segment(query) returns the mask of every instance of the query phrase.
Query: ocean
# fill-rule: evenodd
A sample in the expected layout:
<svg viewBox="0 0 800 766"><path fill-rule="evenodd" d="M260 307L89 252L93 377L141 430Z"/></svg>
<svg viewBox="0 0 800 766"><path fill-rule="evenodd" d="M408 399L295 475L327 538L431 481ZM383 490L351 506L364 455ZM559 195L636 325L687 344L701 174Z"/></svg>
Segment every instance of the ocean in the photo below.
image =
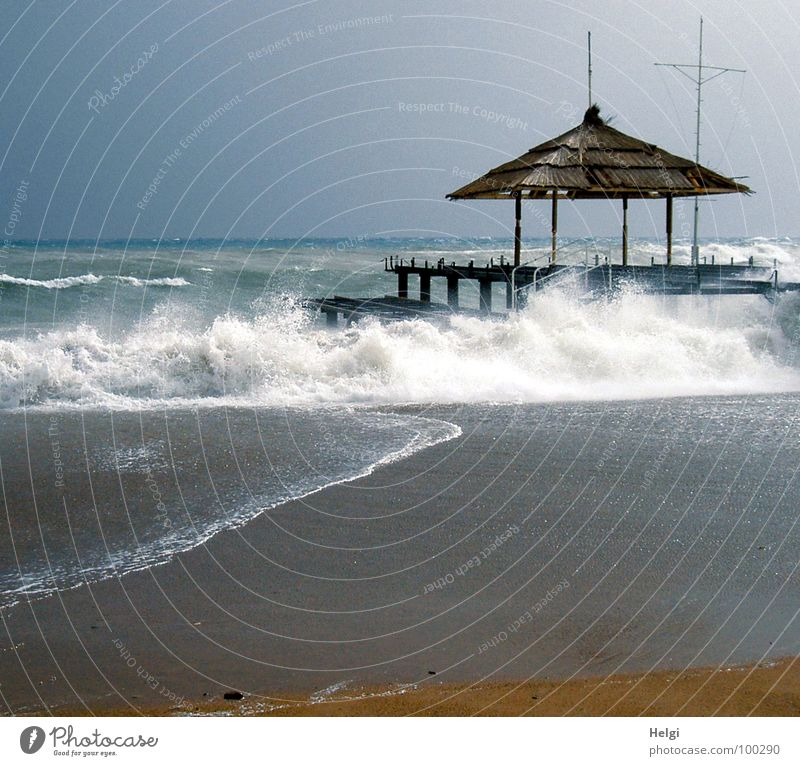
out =
<svg viewBox="0 0 800 766"><path fill-rule="evenodd" d="M0 465L7 530L0 538L0 608L157 565L269 510L463 435L461 427L447 418L448 411L484 413L486 418L508 418L508 412L548 414L565 431L583 424L573 443L595 439L586 469L602 475L644 429L655 442L634 473L643 508L664 500L665 482L646 479L648 469L669 477L684 468L692 447L712 440L703 465L745 465L754 444L795 424L800 375L797 359L800 301L788 294L773 305L759 296L662 298L627 291L606 300L590 301L566 288L542 292L519 314L381 323L370 320L333 331L302 306L302 298L328 295L373 296L394 292L394 279L382 270L385 257L486 262L511 252L510 240L352 239L333 240L68 242L19 243L4 249L0 269ZM800 240L754 238L705 243L701 252L710 260L776 264L783 279L799 278ZM796 459L794 442L782 440L749 466L787 484ZM581 240L564 247L563 260L579 262L613 250L615 242ZM662 256L663 242L632 241L632 263ZM533 466L539 485L558 487L563 476ZM547 242L527 242L526 259L546 251ZM688 262L689 244L677 244L675 262ZM462 305L478 307L478 295L464 288ZM608 425L614 413L635 413L620 425ZM433 300L444 300L444 286L434 284Z"/></svg>

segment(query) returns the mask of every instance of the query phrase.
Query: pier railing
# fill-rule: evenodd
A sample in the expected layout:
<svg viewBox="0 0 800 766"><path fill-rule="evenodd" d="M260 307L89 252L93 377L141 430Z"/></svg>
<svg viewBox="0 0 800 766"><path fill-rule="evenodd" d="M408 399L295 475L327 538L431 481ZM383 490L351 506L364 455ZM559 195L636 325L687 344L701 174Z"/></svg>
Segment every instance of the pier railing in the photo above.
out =
<svg viewBox="0 0 800 766"><path fill-rule="evenodd" d="M769 265L756 264L753 258L741 263L702 262L688 265L675 263L623 264L616 262L611 251L583 239L562 244L558 263L553 263L550 250L533 248L524 253L529 257L517 267L502 256L496 261L492 257L484 266L476 265L474 259L465 264L440 258L436 261L391 256L385 259L385 269L397 275L397 294L380 297L350 298L336 296L307 300L307 304L326 314L329 324L336 325L341 315L348 323L364 315L375 315L390 319L424 316L446 316L455 312L478 316L492 313L492 296L495 283L505 284L506 310L516 310L524 303L523 292L533 294L553 284L575 284L588 299L611 295L633 284L638 292L668 296L691 295L719 296L724 295L761 295L772 301L785 291L800 292L800 282L780 282L776 262ZM460 306L459 285L465 279L479 285L479 309L473 309ZM446 303L431 301L431 283L434 278L446 280ZM409 297L409 275L419 278L419 299Z"/></svg>

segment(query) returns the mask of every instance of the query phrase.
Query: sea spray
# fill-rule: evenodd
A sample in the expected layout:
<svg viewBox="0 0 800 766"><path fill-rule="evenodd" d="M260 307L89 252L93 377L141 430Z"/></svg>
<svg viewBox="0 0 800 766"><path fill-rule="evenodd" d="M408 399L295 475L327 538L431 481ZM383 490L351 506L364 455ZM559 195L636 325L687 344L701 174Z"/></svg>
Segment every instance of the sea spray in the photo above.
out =
<svg viewBox="0 0 800 766"><path fill-rule="evenodd" d="M128 407L225 403L264 406L300 406L361 403L528 402L620 399L787 391L800 389L800 373L793 364L797 323L790 308L779 323L773 306L759 297L720 299L666 298L627 293L611 301L584 302L568 292L553 290L538 294L525 311L513 316L484 319L458 315L436 322L417 320L384 324L368 318L345 331L329 332L295 301L275 300L255 316L222 315L203 328L176 313L155 313L115 340L91 326L54 330L30 339L0 340L0 404L5 408L36 405L64 405Z"/></svg>

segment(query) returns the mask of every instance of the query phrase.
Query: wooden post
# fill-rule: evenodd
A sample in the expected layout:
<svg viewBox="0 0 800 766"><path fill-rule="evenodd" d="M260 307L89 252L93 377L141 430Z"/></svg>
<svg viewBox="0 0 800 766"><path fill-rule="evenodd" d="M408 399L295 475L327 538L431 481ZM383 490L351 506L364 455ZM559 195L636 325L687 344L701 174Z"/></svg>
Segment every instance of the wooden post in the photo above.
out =
<svg viewBox="0 0 800 766"><path fill-rule="evenodd" d="M515 220L514 263L515 267L520 265L521 251L521 193L517 191L515 198Z"/></svg>
<svg viewBox="0 0 800 766"><path fill-rule="evenodd" d="M666 225L667 247L666 255L667 261L667 265L671 267L672 261L672 243L673 221L673 199L670 194L666 199Z"/></svg>
<svg viewBox="0 0 800 766"><path fill-rule="evenodd" d="M459 306L459 280L457 276L453 275L448 275L447 280L447 302L450 307L457 310Z"/></svg>
<svg viewBox="0 0 800 766"><path fill-rule="evenodd" d="M431 277L430 272L420 272L420 300L423 302L430 302L431 298Z"/></svg>
<svg viewBox="0 0 800 766"><path fill-rule="evenodd" d="M326 314L326 324L329 326L338 326L338 312L329 310L325 312Z"/></svg>
<svg viewBox="0 0 800 766"><path fill-rule="evenodd" d="M492 283L490 279L479 279L480 293L480 308L482 312L490 313L492 308Z"/></svg>
<svg viewBox="0 0 800 766"><path fill-rule="evenodd" d="M623 196L623 219L622 242L622 265L627 267L628 263L628 196Z"/></svg>
<svg viewBox="0 0 800 766"><path fill-rule="evenodd" d="M404 270L400 270L397 272L398 276L398 298L408 298L408 272Z"/></svg>
<svg viewBox="0 0 800 766"><path fill-rule="evenodd" d="M557 231L558 211L557 213L558 194L557 190L553 190L551 217L551 263L556 264L557 248Z"/></svg>
<svg viewBox="0 0 800 766"><path fill-rule="evenodd" d="M506 308L509 310L513 309L514 303L513 287L512 283L509 278L506 284Z"/></svg>

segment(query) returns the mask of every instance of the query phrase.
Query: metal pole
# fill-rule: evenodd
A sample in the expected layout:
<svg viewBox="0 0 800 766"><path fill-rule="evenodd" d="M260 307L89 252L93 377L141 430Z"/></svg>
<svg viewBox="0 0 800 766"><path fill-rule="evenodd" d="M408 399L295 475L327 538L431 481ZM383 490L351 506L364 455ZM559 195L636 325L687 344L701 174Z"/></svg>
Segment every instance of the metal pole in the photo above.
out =
<svg viewBox="0 0 800 766"><path fill-rule="evenodd" d="M695 161L698 166L700 162L700 138L701 116L701 91L703 82L702 69L703 35L703 19L701 15L700 20L699 51L698 64L697 89L696 124L696 144ZM694 203L693 238L692 253L692 265L699 265L698 227L699 225L699 197L695 194Z"/></svg>
<svg viewBox="0 0 800 766"><path fill-rule="evenodd" d="M589 107L591 107L593 102L592 97L592 60L591 37L591 31L587 31L588 43L588 99Z"/></svg>
<svg viewBox="0 0 800 766"><path fill-rule="evenodd" d="M516 274L518 269L522 266L527 264L529 262L525 262L525 264L521 264L516 266L512 269L511 281L512 287L512 308L516 311L518 307L518 302L516 282Z"/></svg>
<svg viewBox="0 0 800 766"><path fill-rule="evenodd" d="M515 231L514 254L514 262L515 266L520 266L521 242L521 193L517 191L515 199Z"/></svg>
<svg viewBox="0 0 800 766"><path fill-rule="evenodd" d="M521 264L517 264L512 270L511 275L512 297L512 307L515 311L518 307L517 295L518 291L516 285L516 274L519 268L535 262L539 258L536 258L530 261L527 261Z"/></svg>
<svg viewBox="0 0 800 766"><path fill-rule="evenodd" d="M627 267L628 263L628 196L623 196L623 219L622 242L622 265Z"/></svg>
<svg viewBox="0 0 800 766"><path fill-rule="evenodd" d="M557 206L558 200L558 195L557 190L553 190L551 220L551 263L556 264L557 248L557 232L558 210Z"/></svg>
<svg viewBox="0 0 800 766"><path fill-rule="evenodd" d="M696 141L695 162L699 166L700 158L700 144L702 89L702 85L714 78L729 72L745 73L745 70L728 67L722 67L703 64L703 20L701 16L700 21L700 32L698 58L698 64L679 64L657 63L656 66L670 66L691 80L696 87ZM691 262L693 266L699 265L699 244L698 240L699 218L699 195L694 196L694 216L693 239L691 254ZM696 77L691 76L686 70L697 70ZM711 72L709 76L703 77L704 70Z"/></svg>
<svg viewBox="0 0 800 766"><path fill-rule="evenodd" d="M517 307L516 282L516 272L519 266L515 266L512 270L511 278L512 292L512 307L515 311Z"/></svg>

